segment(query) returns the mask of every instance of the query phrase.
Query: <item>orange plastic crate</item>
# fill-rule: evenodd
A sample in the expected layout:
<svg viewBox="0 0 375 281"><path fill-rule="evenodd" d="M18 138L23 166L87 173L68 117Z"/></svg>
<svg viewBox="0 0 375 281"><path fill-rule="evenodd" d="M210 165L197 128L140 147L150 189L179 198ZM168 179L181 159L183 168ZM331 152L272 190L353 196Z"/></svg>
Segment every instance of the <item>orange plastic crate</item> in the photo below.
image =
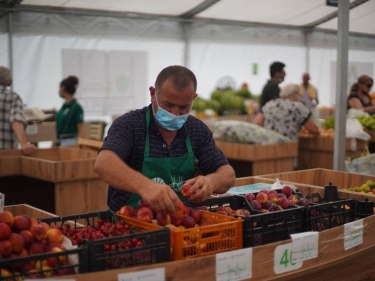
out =
<svg viewBox="0 0 375 281"><path fill-rule="evenodd" d="M242 231L243 221L241 218L235 218L205 211L202 211L202 220L211 223L210 225L196 227L188 229L181 229L179 228L171 229L171 260L179 260L204 256L227 251L242 249L243 245ZM150 230L159 229L162 227L154 224L142 222L132 218L121 215L117 213L118 217L130 224L141 228Z"/></svg>

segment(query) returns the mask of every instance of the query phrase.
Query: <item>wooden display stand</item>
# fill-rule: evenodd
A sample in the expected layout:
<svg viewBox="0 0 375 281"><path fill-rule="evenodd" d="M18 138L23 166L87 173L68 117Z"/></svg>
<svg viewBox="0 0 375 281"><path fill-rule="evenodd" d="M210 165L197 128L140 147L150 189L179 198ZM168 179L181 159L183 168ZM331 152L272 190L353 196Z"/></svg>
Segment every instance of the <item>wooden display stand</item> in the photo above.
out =
<svg viewBox="0 0 375 281"><path fill-rule="evenodd" d="M276 274L274 269L276 265L280 265L282 256L276 253L277 247L285 247L291 251L293 240L289 239L284 241L253 247L251 259L243 261L250 263L252 277L244 280L271 280L275 281L294 280L314 281L318 278L324 280L372 280L375 273L373 262L375 258L375 215L363 219L363 231L362 242L351 248L345 250L344 244L345 234L345 225L319 232L318 245L318 257L303 261L300 267L293 268L290 262L284 267L291 268L282 273ZM165 268L165 280L203 280L212 281L216 280L216 254L197 258L163 263L90 273L57 277L53 278L57 280L61 279L65 280L69 279L79 281L98 281L105 280L114 281L119 280L118 274L135 273L145 270ZM358 175L321 169L266 175L259 177L236 178L235 186L239 186L262 182L273 182L276 176L284 180L296 180L303 179L305 183L311 183L320 184L319 177L323 181L329 178L333 181L335 177L344 178L348 181L358 183L362 182L362 176ZM317 192L322 195L323 187L309 185L310 192ZM296 185L308 187L308 184L297 182ZM360 194L362 200L367 197L366 194Z"/></svg>
<svg viewBox="0 0 375 281"><path fill-rule="evenodd" d="M6 197L6 204L16 204L27 203L60 216L83 213L106 209L107 185L93 170L96 157L96 152L77 148L61 147L46 149L41 149L37 151L31 156L23 156L19 150L11 150L2 152L0 156L0 183L1 189Z"/></svg>
<svg viewBox="0 0 375 281"><path fill-rule="evenodd" d="M298 147L297 142L290 142L281 144L263 145L256 145L233 143L228 142L216 141L216 145L220 148L236 172L236 177L242 177L259 175L278 172L294 171L294 160L297 155Z"/></svg>
<svg viewBox="0 0 375 281"><path fill-rule="evenodd" d="M345 226L341 226L319 232L318 247L318 257L303 261L301 267L297 268L293 268L288 271L282 273L276 274L274 270L275 266L280 264L282 256L275 254L275 250L282 245L287 249L292 250L291 239L261 246L253 247L252 252L251 261L245 260L243 262L249 262L252 269L252 277L244 280L272 280L276 281L295 280L314 281L318 278L322 280L372 280L375 273L373 266L373 261L375 258L375 215L363 219L363 242L350 249L345 250L344 245L344 230ZM145 270L165 268L165 280L203 280L212 281L216 280L216 255L211 255L198 258L184 260L164 263L91 273L59 277L55 277L55 279L70 279L78 281L96 281L107 280L112 281L119 280L118 275L126 273L137 272ZM285 267L292 267L289 263ZM248 183L254 180L249 178Z"/></svg>
<svg viewBox="0 0 375 281"><path fill-rule="evenodd" d="M328 137L320 137L300 136L298 144L298 169L302 170L306 169L317 168L333 169L334 138ZM346 141L346 157L351 157L360 155L362 153L366 152L368 144L369 142L357 139L347 138Z"/></svg>

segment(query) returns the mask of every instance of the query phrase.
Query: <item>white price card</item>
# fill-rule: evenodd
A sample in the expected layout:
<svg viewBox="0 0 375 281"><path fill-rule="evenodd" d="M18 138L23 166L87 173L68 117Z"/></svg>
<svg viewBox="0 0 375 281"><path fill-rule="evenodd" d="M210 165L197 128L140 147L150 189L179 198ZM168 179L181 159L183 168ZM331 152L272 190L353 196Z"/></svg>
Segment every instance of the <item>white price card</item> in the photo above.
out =
<svg viewBox="0 0 375 281"><path fill-rule="evenodd" d="M318 257L318 250L319 232L303 232L305 233L292 234L290 235L293 241L292 244L292 260L293 262L298 261L300 261L312 259Z"/></svg>
<svg viewBox="0 0 375 281"><path fill-rule="evenodd" d="M286 272L294 270L296 270L302 267L303 263L303 261L293 261L292 247L292 243L287 243L289 244L280 245L275 248L274 255L274 271L276 274L280 274Z"/></svg>
<svg viewBox="0 0 375 281"><path fill-rule="evenodd" d="M347 250L356 246L363 243L363 218L359 220L348 223L344 225L344 249Z"/></svg>
<svg viewBox="0 0 375 281"><path fill-rule="evenodd" d="M252 248L248 248L244 249L227 252L221 253L216 254L216 281L237 281L247 279L252 277Z"/></svg>
<svg viewBox="0 0 375 281"><path fill-rule="evenodd" d="M119 274L118 277L118 281L165 281L165 268L156 268L158 269L153 269L140 271L127 273Z"/></svg>

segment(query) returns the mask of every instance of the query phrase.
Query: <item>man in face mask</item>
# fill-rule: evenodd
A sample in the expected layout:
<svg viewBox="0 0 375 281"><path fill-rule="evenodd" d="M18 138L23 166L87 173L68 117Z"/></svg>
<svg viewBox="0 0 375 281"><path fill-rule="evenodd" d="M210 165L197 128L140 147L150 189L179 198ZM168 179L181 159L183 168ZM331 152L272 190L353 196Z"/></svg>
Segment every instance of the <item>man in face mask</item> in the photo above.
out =
<svg viewBox="0 0 375 281"><path fill-rule="evenodd" d="M271 79L267 81L267 83L264 87L261 96L260 107L262 107L269 101L273 99L281 97L280 96L280 91L279 84L283 82L286 74L284 70L285 64L281 62L273 62L270 67L270 73Z"/></svg>
<svg viewBox="0 0 375 281"><path fill-rule="evenodd" d="M123 115L115 120L111 126L97 157L95 165L95 170L109 186L107 202L110 209L115 212L125 205L136 207L141 197L155 212L168 212L173 214L179 206L179 200L187 200L181 196L180 190L184 184L188 184L192 186L190 190L191 195L190 200L196 202L202 202L209 198L213 193L224 193L234 184L235 176L234 171L223 154L216 146L210 130L202 121L189 114L196 95L197 82L195 75L187 68L180 66L169 66L160 72L154 85L149 88L152 103L148 106Z"/></svg>

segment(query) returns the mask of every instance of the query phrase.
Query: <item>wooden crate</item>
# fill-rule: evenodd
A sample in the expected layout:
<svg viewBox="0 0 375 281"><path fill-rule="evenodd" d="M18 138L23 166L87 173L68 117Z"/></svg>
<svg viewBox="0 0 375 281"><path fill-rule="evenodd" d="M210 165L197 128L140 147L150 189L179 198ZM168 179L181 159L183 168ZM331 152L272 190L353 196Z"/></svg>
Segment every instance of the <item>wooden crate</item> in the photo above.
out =
<svg viewBox="0 0 375 281"><path fill-rule="evenodd" d="M48 149L41 149L37 151L29 157L22 157L21 161L22 167L22 174L28 176L54 182L75 180L79 179L98 178L98 176L93 169L96 157L96 152L77 148L65 147L55 147Z"/></svg>
<svg viewBox="0 0 375 281"><path fill-rule="evenodd" d="M17 205L12 205L4 206L4 211L8 211L12 213L14 215L12 216L21 215L26 215L33 218L38 219L56 217L58 216L40 209L27 204L19 204Z"/></svg>
<svg viewBox="0 0 375 281"><path fill-rule="evenodd" d="M297 156L298 148L297 142L290 142L281 144L263 145L255 145L234 143L218 141L216 139L216 145L219 147L235 170L237 177L241 177L252 176L270 173L291 171L294 170L294 160Z"/></svg>
<svg viewBox="0 0 375 281"><path fill-rule="evenodd" d="M300 136L298 144L298 168L302 170L305 169L318 168L333 169L334 138L328 137L318 137ZM346 157L350 157L357 156L367 151L368 143L369 142L357 139L347 138L345 150L346 150Z"/></svg>
<svg viewBox="0 0 375 281"><path fill-rule="evenodd" d="M94 172L94 165L97 153L96 151L69 147L55 147L48 149L41 149L37 151L31 156L23 156L19 150L16 154L11 151L7 152L3 158L0 154L0 190L5 194L8 199L9 204L16 204L27 203L62 216L96 211L108 208L106 203L108 185ZM12 158L12 153L15 154Z"/></svg>

